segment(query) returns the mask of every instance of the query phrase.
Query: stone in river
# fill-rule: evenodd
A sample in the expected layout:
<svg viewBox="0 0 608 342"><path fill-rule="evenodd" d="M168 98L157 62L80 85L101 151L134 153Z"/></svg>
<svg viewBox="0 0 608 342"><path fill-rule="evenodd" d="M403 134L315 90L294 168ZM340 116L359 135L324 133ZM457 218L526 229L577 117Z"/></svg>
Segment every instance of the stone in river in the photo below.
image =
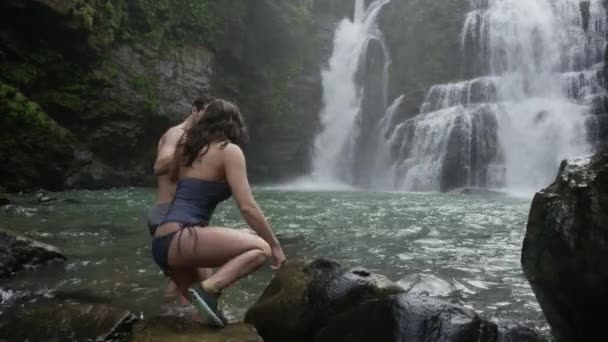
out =
<svg viewBox="0 0 608 342"><path fill-rule="evenodd" d="M0 278L9 278L13 273L29 267L38 265L54 261L65 261L66 257L55 247L20 235L0 228Z"/></svg>

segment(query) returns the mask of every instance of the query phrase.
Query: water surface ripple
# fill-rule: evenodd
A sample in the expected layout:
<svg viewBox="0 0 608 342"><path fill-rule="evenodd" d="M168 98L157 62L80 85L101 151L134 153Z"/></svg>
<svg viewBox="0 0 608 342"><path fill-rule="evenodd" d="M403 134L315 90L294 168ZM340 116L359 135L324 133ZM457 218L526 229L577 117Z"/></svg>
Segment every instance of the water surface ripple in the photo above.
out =
<svg viewBox="0 0 608 342"><path fill-rule="evenodd" d="M530 202L530 198L516 198L505 195L485 194L472 195L421 193L320 192L302 192L258 190L255 195L283 242L288 258L328 257L357 264L386 275L414 293L437 297L475 309L487 317L505 323L519 323L545 330L546 324L539 306L522 272L520 264L520 254ZM32 273L21 273L9 281L0 284L1 311L14 302L16 296L34 294L106 302L127 307L144 315L151 315L167 309L162 300L164 279L150 257L150 238L144 225L143 215L153 196L152 189L130 189L105 191L76 191L52 194L63 201L37 206L31 196L16 197L18 204L0 210L2 226L22 232L59 247L66 253L69 259L65 265L54 265ZM268 269L249 277L227 292L226 300L231 312L238 317L254 302L272 275ZM215 225L246 228L231 200L220 206L212 221Z"/></svg>

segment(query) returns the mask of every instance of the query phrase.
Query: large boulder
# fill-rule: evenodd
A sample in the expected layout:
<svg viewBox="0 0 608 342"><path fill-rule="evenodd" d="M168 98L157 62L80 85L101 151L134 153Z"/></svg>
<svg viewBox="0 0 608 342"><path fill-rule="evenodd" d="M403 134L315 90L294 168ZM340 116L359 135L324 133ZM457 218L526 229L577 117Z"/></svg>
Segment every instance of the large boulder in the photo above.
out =
<svg viewBox="0 0 608 342"><path fill-rule="evenodd" d="M13 273L25 268L53 261L63 261L67 259L56 247L4 230L0 228L0 278L9 278Z"/></svg>
<svg viewBox="0 0 608 342"><path fill-rule="evenodd" d="M334 261L320 259L312 262L291 262L280 270L254 306L247 312L245 321L253 324L266 342L290 341L295 342L319 342L334 341L338 342L391 341L425 342L438 341L478 341L483 342L514 341L544 341L535 331L521 327L507 330L481 318L472 310L452 305L438 300L410 295L402 288L384 277L360 268L348 268Z"/></svg>
<svg viewBox="0 0 608 342"><path fill-rule="evenodd" d="M31 342L46 341L117 341L122 340L130 334L133 323L138 319L127 310L100 304L72 304L52 302L32 303L12 307L5 312L0 323L0 341L27 341Z"/></svg>
<svg viewBox="0 0 608 342"><path fill-rule="evenodd" d="M187 319L169 316L161 316L142 321L134 326L132 340L134 342L153 342L170 341L193 342L203 341L208 342L263 342L253 326L245 324L231 324L222 329L216 329L208 327Z"/></svg>
<svg viewBox="0 0 608 342"><path fill-rule="evenodd" d="M77 152L75 159L80 166L65 180L65 187L71 189L101 189L109 187L125 187L133 184L137 184L136 178L144 179L148 176L144 170L139 170L135 168L129 171L118 170L105 164L88 152Z"/></svg>
<svg viewBox="0 0 608 342"><path fill-rule="evenodd" d="M591 341L604 334L605 309L608 304L608 146L591 158L583 158L564 161L560 167L557 179L547 188L536 194L532 203L522 253L522 263L525 273L552 328L557 341Z"/></svg>

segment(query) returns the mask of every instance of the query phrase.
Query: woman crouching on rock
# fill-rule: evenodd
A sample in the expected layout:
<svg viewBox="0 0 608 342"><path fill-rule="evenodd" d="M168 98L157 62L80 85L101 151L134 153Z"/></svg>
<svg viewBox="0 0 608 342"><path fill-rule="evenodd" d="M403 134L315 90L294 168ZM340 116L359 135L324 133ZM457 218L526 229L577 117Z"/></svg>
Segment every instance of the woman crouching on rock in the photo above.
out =
<svg viewBox="0 0 608 342"><path fill-rule="evenodd" d="M154 260L176 284L179 291L209 318L210 323L220 326L226 323L218 316L218 301L221 291L243 277L251 274L272 257L272 268L278 268L287 260L269 224L252 195L246 172L246 163L241 147L247 140L247 131L238 107L228 101L218 100L209 105L200 120L189 130L176 150L172 173L177 182L176 194L166 217L155 233L152 243L152 252ZM257 235L232 229L207 225L217 204L233 195L242 216ZM199 284L197 273L197 268L218 268L216 273Z"/></svg>

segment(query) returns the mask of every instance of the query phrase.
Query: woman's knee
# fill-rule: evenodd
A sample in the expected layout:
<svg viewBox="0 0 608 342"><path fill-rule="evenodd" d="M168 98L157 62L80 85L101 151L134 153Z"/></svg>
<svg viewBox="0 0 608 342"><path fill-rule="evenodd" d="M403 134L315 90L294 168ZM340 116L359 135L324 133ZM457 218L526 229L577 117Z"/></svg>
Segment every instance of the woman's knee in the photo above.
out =
<svg viewBox="0 0 608 342"><path fill-rule="evenodd" d="M272 254L271 249L268 243L262 239L260 238L258 238L257 245L257 249L259 249L266 258L272 257L271 256Z"/></svg>
<svg viewBox="0 0 608 342"><path fill-rule="evenodd" d="M253 252L254 254L252 258L253 264L255 264L257 268L267 262L270 257L270 254L260 249L256 249L252 251L249 253Z"/></svg>

